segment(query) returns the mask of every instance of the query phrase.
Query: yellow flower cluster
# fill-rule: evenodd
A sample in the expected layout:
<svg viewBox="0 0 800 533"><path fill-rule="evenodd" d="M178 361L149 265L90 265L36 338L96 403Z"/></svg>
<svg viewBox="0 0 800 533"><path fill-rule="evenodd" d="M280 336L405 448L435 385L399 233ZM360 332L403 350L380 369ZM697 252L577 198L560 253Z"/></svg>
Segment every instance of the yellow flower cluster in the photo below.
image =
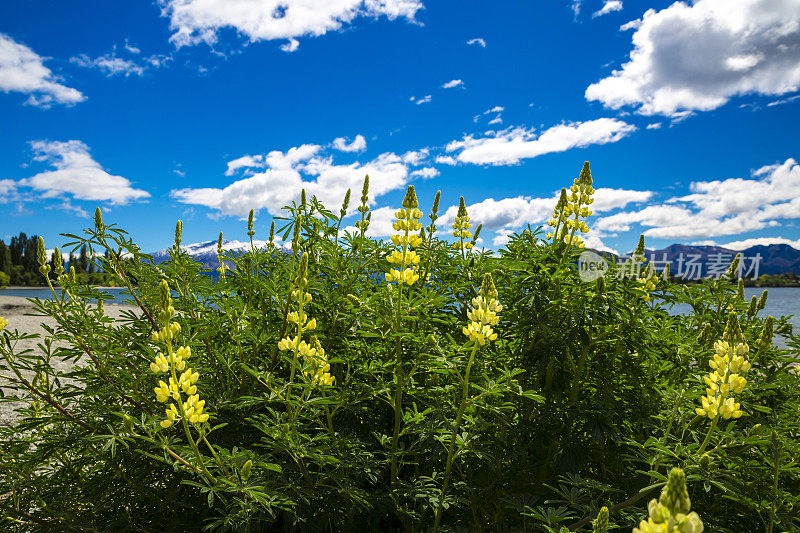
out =
<svg viewBox="0 0 800 533"><path fill-rule="evenodd" d="M304 363L304 375L311 376L313 385L333 385L335 379L330 373L330 368L324 351L318 340L315 339L313 347L303 340L302 336L304 332L316 329L317 325L315 318L310 318L303 308L312 302L312 296L306 289L308 282L308 254L304 253L301 259L295 283L295 288L291 293L291 298L297 305L297 310L288 313L287 320L296 326L295 335L288 335L278 342L279 351L291 351L294 355L292 373L294 377L294 366L298 357L302 356Z"/></svg>
<svg viewBox="0 0 800 533"><path fill-rule="evenodd" d="M750 368L752 364L744 358L750 349L743 337L736 313L731 312L722 339L714 343L715 354L708 362L713 371L704 379L707 386L706 395L701 398L702 408L696 408L696 413L701 416L708 416L712 421L720 417L725 419L738 418L742 415L740 404L735 401L732 395L741 393L747 383L746 379L742 377Z"/></svg>
<svg viewBox="0 0 800 533"><path fill-rule="evenodd" d="M655 278L656 280L656 274L652 263L650 263L648 267L639 278L636 279L636 286L634 287L634 291L639 293L640 297L648 303L651 299L650 293L656 289Z"/></svg>
<svg viewBox="0 0 800 533"><path fill-rule="evenodd" d="M0 317L0 331L4 330L8 324L8 320L2 317Z"/></svg>
<svg viewBox="0 0 800 533"><path fill-rule="evenodd" d="M154 373L169 373L168 382L159 379L158 386L154 389L158 403L164 403L173 400L165 410L166 418L159 423L164 428L170 427L178 420L183 419L191 424L205 423L209 418L209 414L204 412L205 401L199 398L196 384L199 378L199 373L190 368L186 368L186 360L191 357L191 348L187 346L182 346L173 351L172 341L181 330L180 324L171 321L175 314L172 304L169 286L166 281L162 281L160 286L161 304L161 310L159 317L163 325L162 329L153 333L152 338L153 342L166 345L166 355L160 353L150 367ZM184 401L182 394L187 397Z"/></svg>
<svg viewBox="0 0 800 533"><path fill-rule="evenodd" d="M595 190L592 186L592 180L589 163L585 162L579 177L575 180L568 193L566 189L562 189L561 194L554 210L553 217L546 223L553 228L552 233L548 233L545 238L566 243L579 248L586 246L583 240L576 232L587 233L589 229L585 222L579 218L585 218L593 215L588 206L594 202L593 195Z"/></svg>
<svg viewBox="0 0 800 533"><path fill-rule="evenodd" d="M633 528L633 533L703 533L704 526L697 512L690 512L691 503L686 486L685 471L674 467L670 473L667 485L662 491L660 498L651 500L648 506L649 515L647 520L641 521L638 527Z"/></svg>
<svg viewBox="0 0 800 533"><path fill-rule="evenodd" d="M333 385L335 379L330 373L330 365L327 360L324 349L315 337L313 348L309 347L306 348L300 347L300 353L305 358L304 374L311 378L313 386L325 385L329 386Z"/></svg>
<svg viewBox="0 0 800 533"><path fill-rule="evenodd" d="M391 253L387 258L388 262L399 266L390 270L385 276L388 283L395 282L399 284L413 285L419 278L419 268L420 258L418 254L410 248L422 246L423 240L416 232L420 230L422 226L419 220L424 215L418 208L418 201L413 186L409 186L402 204L402 208L394 212L397 219L393 224L394 231L401 231L401 234L395 234L391 236L391 242L400 249Z"/></svg>
<svg viewBox="0 0 800 533"><path fill-rule="evenodd" d="M454 237L459 238L459 242L453 243L452 247L458 250L463 254L465 250L473 249L474 243L469 241L473 236L472 232L468 230L472 227L467 211L463 195L460 199L459 206L455 220L452 226L453 229L452 234ZM465 239L468 241L465 244Z"/></svg>
<svg viewBox="0 0 800 533"><path fill-rule="evenodd" d="M497 339L497 334L493 331L492 327L498 323L499 318L498 314L503 308L497 299L498 294L491 277L488 273L484 278L479 295L472 300L472 307L467 313L467 317L470 321L468 325L463 327L462 331L471 341L476 342L481 346Z"/></svg>
<svg viewBox="0 0 800 533"><path fill-rule="evenodd" d="M707 416L712 420L718 416L725 419L738 418L742 415L740 404L735 401L732 395L741 393L748 381L740 374L745 374L752 365L744 357L750 349L746 343L730 343L724 340L718 340L714 345L715 353L709 364L713 370L704 380L707 386L706 395L701 398L702 408L696 408L696 413L701 416Z"/></svg>

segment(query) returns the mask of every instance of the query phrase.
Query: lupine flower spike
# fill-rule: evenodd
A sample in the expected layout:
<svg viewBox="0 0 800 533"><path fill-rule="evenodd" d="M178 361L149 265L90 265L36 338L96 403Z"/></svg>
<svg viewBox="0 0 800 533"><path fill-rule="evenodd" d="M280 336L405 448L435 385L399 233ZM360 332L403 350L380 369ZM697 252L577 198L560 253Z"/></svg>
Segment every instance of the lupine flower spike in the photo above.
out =
<svg viewBox="0 0 800 533"><path fill-rule="evenodd" d="M39 236L38 241L37 258L39 265L39 271L43 276L47 277L50 271L50 267L47 262L46 252L45 245L43 238Z"/></svg>
<svg viewBox="0 0 800 533"><path fill-rule="evenodd" d="M419 220L424 215L418 208L418 201L413 186L409 186L402 204L402 208L395 212L397 221L393 223L393 229L402 233L391 235L391 241L397 248L387 258L388 262L397 265L399 268L392 268L385 276L387 283L394 283L412 285L419 279L419 270L420 256L412 249L421 246L423 240L417 232L422 228Z"/></svg>
<svg viewBox="0 0 800 533"><path fill-rule="evenodd" d="M183 221L179 220L176 222L175 235L175 249L177 253L180 249L180 247L182 240Z"/></svg>
<svg viewBox="0 0 800 533"><path fill-rule="evenodd" d="M224 233L220 232L218 240L217 249L217 253L219 265L217 269L219 273L221 278L223 278L227 269L227 266L224 261L223 256L224 251L223 250L223 234Z"/></svg>
<svg viewBox="0 0 800 533"><path fill-rule="evenodd" d="M361 203L357 209L361 214L361 219L355 223L355 227L359 229L362 237L364 236L368 228L371 217L368 216L369 208L369 176L366 174L362 189Z"/></svg>
<svg viewBox="0 0 800 533"><path fill-rule="evenodd" d="M651 262L646 270L645 269L640 277L636 280L637 284L634 290L637 291L642 299L649 302L651 300L650 293L655 290L656 286L655 284L656 276L655 270L653 265Z"/></svg>
<svg viewBox="0 0 800 533"><path fill-rule="evenodd" d="M498 323L499 318L498 314L503 308L497 299L498 294L490 274L485 274L479 295L472 300L472 307L467 313L467 317L470 321L468 325L464 327L462 331L472 341L481 346L497 339L497 334L493 331L492 327Z"/></svg>
<svg viewBox="0 0 800 533"><path fill-rule="evenodd" d="M647 520L642 520L638 527L633 528L633 533L703 533L704 526L697 512L690 512L691 503L686 486L685 472L679 468L673 468L669 475L668 482L662 491L660 498L651 500L648 506L649 515Z"/></svg>
<svg viewBox="0 0 800 533"><path fill-rule="evenodd" d="M311 377L312 385L333 385L335 379L330 373L330 366L324 351L319 342L315 339L313 347L302 339L303 333L317 328L316 318L309 318L304 309L312 300L312 295L306 291L308 284L308 253L304 253L301 259L291 295L292 300L296 303L298 309L287 314L288 321L297 326L294 335L288 335L278 342L278 348L282 351L292 351L293 359L290 382L294 377L296 363L301 355L303 359L304 375Z"/></svg>
<svg viewBox="0 0 800 533"><path fill-rule="evenodd" d="M593 525L592 533L606 533L608 529L609 521L609 512L608 508L604 506L600 510L596 519L592 521L592 527Z"/></svg>
<svg viewBox="0 0 800 533"><path fill-rule="evenodd" d="M3 317L0 317L0 331L4 330L7 326L8 324L8 320Z"/></svg>
<svg viewBox="0 0 800 533"><path fill-rule="evenodd" d="M556 241L560 241L578 248L582 248L586 245L583 240L576 232L587 233L589 229L585 222L580 218L586 218L592 215L589 206L595 201L592 197L595 191L592 185L592 178L589 163L585 162L580 174L574 181L568 192L563 188L554 212L554 216L547 222L555 230L546 237Z"/></svg>
<svg viewBox="0 0 800 533"><path fill-rule="evenodd" d="M714 343L715 355L708 361L712 371L704 380L707 387L705 396L701 397L702 406L694 409L699 416L708 416L712 421L720 417L725 419L738 418L742 415L740 404L735 402L733 395L741 393L748 381L742 376L750 369L751 365L745 358L749 348L743 337L735 313L730 313L728 321L722 339Z"/></svg>
<svg viewBox="0 0 800 533"><path fill-rule="evenodd" d="M472 237L470 218L468 215L463 195L460 199L458 210L452 228L453 228L452 235L460 240L452 246L461 253L463 258L468 250L472 248L473 244L470 240Z"/></svg>
<svg viewBox="0 0 800 533"><path fill-rule="evenodd" d="M199 398L196 384L199 378L199 373L186 366L186 362L191 356L191 347L182 346L173 351L173 340L181 329L180 324L172 320L175 314L167 281L162 281L160 285L161 307L159 318L163 328L153 333L152 338L153 342L165 345L166 354L161 353L149 367L155 373L169 373L168 382L159 379L158 387L154 389L157 401L170 404L165 410L166 418L159 423L164 428L168 428L183 417L189 424L198 424L206 422L210 416L204 412L205 401Z"/></svg>

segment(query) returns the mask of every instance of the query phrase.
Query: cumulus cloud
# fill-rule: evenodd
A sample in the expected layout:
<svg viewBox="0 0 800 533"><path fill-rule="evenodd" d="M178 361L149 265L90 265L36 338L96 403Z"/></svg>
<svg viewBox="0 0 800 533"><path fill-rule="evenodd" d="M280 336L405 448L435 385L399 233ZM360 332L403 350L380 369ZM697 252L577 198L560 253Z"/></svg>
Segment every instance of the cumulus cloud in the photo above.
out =
<svg viewBox="0 0 800 533"><path fill-rule="evenodd" d="M287 42L280 46L281 50L288 53L295 52L299 47L299 42L297 39L291 38Z"/></svg>
<svg viewBox="0 0 800 533"><path fill-rule="evenodd" d="M428 158L430 149L426 147L421 149L417 150L408 151L402 155L402 161L407 164L414 166L417 166L421 164Z"/></svg>
<svg viewBox="0 0 800 533"><path fill-rule="evenodd" d="M410 101L417 104L418 105L427 103L431 102L432 98L432 95L426 95L426 96L419 98L417 98L413 96L410 98Z"/></svg>
<svg viewBox="0 0 800 533"><path fill-rule="evenodd" d="M452 80L447 82L442 85L442 88L448 89L449 88L464 87L464 82L460 79L454 79Z"/></svg>
<svg viewBox="0 0 800 533"><path fill-rule="evenodd" d="M584 122L567 123L551 127L537 136L533 129L520 128L511 128L498 132L490 132L487 136L477 138L471 135L465 136L462 140L450 142L446 147L446 152L458 152L457 158L460 162L477 164L506 165L516 164L522 159L533 158L547 153L560 152L577 147L583 147L593 144L604 144L618 141L636 130L634 126L618 119L603 118Z"/></svg>
<svg viewBox="0 0 800 533"><path fill-rule="evenodd" d="M485 49L487 45L485 40L482 38L474 38L467 41L466 44L471 45L475 45L479 46Z"/></svg>
<svg viewBox="0 0 800 533"><path fill-rule="evenodd" d="M217 42L219 33L223 29L233 29L251 41L286 39L290 42L284 45L284 51L293 51L298 47L292 42L303 36L321 36L330 31L338 31L358 18L376 18L384 16L390 20L404 18L413 23L416 13L424 7L419 0L339 0L334 2L326 0L243 0L233 3L229 0L160 0L162 15L168 17L173 34L170 39L177 47L205 43L212 45Z"/></svg>
<svg viewBox="0 0 800 533"><path fill-rule="evenodd" d="M709 237L733 235L779 225L782 219L800 219L800 165L792 158L782 163L763 167L753 172L752 179L732 178L721 180L694 182L690 184L691 194L669 199L661 205L650 205L638 211L621 212L598 220L594 226L603 231L629 231L634 223L646 227L645 235L667 239Z"/></svg>
<svg viewBox="0 0 800 533"><path fill-rule="evenodd" d="M423 179L429 179L440 175L440 171L434 167L425 167L412 171L410 175L413 177L419 177Z"/></svg>
<svg viewBox="0 0 800 533"><path fill-rule="evenodd" d="M227 163L227 169L225 173L226 176L231 176L235 174L238 169L245 168L259 168L264 166L264 156L260 154L255 155L246 155L233 160Z"/></svg>
<svg viewBox="0 0 800 533"><path fill-rule="evenodd" d="M0 90L6 93L12 92L21 92L29 95L26 103L46 108L56 104L72 105L87 99L80 91L66 86L60 83L61 79L50 71L44 64L45 59L40 56L27 46L17 42L7 35L0 32Z"/></svg>
<svg viewBox="0 0 800 533"><path fill-rule="evenodd" d="M436 163L450 165L456 165L458 162L454 157L450 156L438 155L440 156L436 156L435 161Z"/></svg>
<svg viewBox="0 0 800 533"><path fill-rule="evenodd" d="M360 190L365 174L370 175L370 196L373 200L391 191L404 187L410 176L408 167L396 153L385 153L367 162L356 162L349 164L336 164L330 155L326 155L322 145L305 144L285 151L274 151L262 156L246 156L235 161L233 173L238 168L248 168L251 172L223 188L186 188L172 191L171 196L182 203L205 206L217 210L223 215L244 216L252 209L266 209L273 215L279 214L282 207L297 199L301 189L305 188L308 193L316 196L327 206L339 205L347 189ZM254 167L259 169L253 172Z"/></svg>
<svg viewBox="0 0 800 533"><path fill-rule="evenodd" d="M661 11L649 9L641 19L625 25L621 29L635 29L629 61L611 75L587 87L585 95L589 101L599 101L613 110L632 105L640 114L674 116L680 113L708 110L722 106L733 97L748 94L781 95L796 91L800 86L800 2L785 0L698 0L692 3L676 2Z"/></svg>
<svg viewBox="0 0 800 533"><path fill-rule="evenodd" d="M131 182L124 177L110 174L96 161L91 157L87 145L80 141L72 140L64 142L52 141L35 141L30 144L35 153L34 161L45 163L53 167L53 170L44 171L17 182L17 186L30 188L40 193L39 198L64 198L65 194L79 200L108 201L114 204L124 204L149 197L149 193L143 190L133 188Z"/></svg>
<svg viewBox="0 0 800 533"><path fill-rule="evenodd" d="M605 0L604 4L601 9L593 13L592 18L596 18L613 12L620 11L623 9L623 4L621 0Z"/></svg>
<svg viewBox="0 0 800 533"><path fill-rule="evenodd" d="M358 134L351 143L347 138L341 137L334 139L333 145L337 150L345 152L361 152L366 150L367 144L364 135Z"/></svg>

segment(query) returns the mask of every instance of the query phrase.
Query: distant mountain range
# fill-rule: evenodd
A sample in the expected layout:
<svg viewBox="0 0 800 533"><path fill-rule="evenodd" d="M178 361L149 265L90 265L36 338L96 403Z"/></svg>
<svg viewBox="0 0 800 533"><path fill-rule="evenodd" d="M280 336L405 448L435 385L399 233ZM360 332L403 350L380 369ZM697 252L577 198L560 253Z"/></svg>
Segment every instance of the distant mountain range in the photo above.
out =
<svg viewBox="0 0 800 533"><path fill-rule="evenodd" d="M646 251L646 258L655 263L656 270L661 270L665 262L670 262L670 270L673 275L693 278L714 276L724 273L737 253L741 253L743 258L741 269L742 277L750 278L755 275L792 273L800 276L800 251L786 244L758 245L738 251L715 246L673 244L663 249ZM185 251L212 271L219 266L217 255L217 241L208 241L182 246ZM250 248L250 242L232 241L224 241L223 249L237 253L246 253ZM159 263L169 259L169 250L161 250L151 254L155 262ZM257 247L264 247L269 245L264 241L253 241Z"/></svg>

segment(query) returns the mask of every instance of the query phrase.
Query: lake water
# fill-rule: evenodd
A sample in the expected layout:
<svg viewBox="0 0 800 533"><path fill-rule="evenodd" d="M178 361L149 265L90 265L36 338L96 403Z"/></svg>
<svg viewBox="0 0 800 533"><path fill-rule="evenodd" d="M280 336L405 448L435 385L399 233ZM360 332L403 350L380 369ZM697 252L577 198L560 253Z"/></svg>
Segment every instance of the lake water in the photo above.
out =
<svg viewBox="0 0 800 533"><path fill-rule="evenodd" d="M24 287L20 288L12 288L0 289L0 296L8 296L26 298L53 299L49 288L35 287ZM123 294L128 289L120 288L107 288L102 291L114 298L106 301L108 302L119 303L135 303L127 301L132 300L129 295Z"/></svg>
<svg viewBox="0 0 800 533"><path fill-rule="evenodd" d="M767 304L764 310L760 312L761 316L771 315L775 317L793 315L791 319L795 333L800 332L800 288L790 287L769 288L769 292ZM48 288L30 287L32 288L14 288L0 289L0 295L27 298L33 298L50 299L52 295ZM123 293L128 289L118 288L108 288L103 291L114 297L110 302L121 303L130 303L130 296ZM748 301L753 295L760 296L764 289L755 287L745 287L745 294ZM691 310L690 306L683 304L670 309L670 313L677 314L687 313Z"/></svg>

